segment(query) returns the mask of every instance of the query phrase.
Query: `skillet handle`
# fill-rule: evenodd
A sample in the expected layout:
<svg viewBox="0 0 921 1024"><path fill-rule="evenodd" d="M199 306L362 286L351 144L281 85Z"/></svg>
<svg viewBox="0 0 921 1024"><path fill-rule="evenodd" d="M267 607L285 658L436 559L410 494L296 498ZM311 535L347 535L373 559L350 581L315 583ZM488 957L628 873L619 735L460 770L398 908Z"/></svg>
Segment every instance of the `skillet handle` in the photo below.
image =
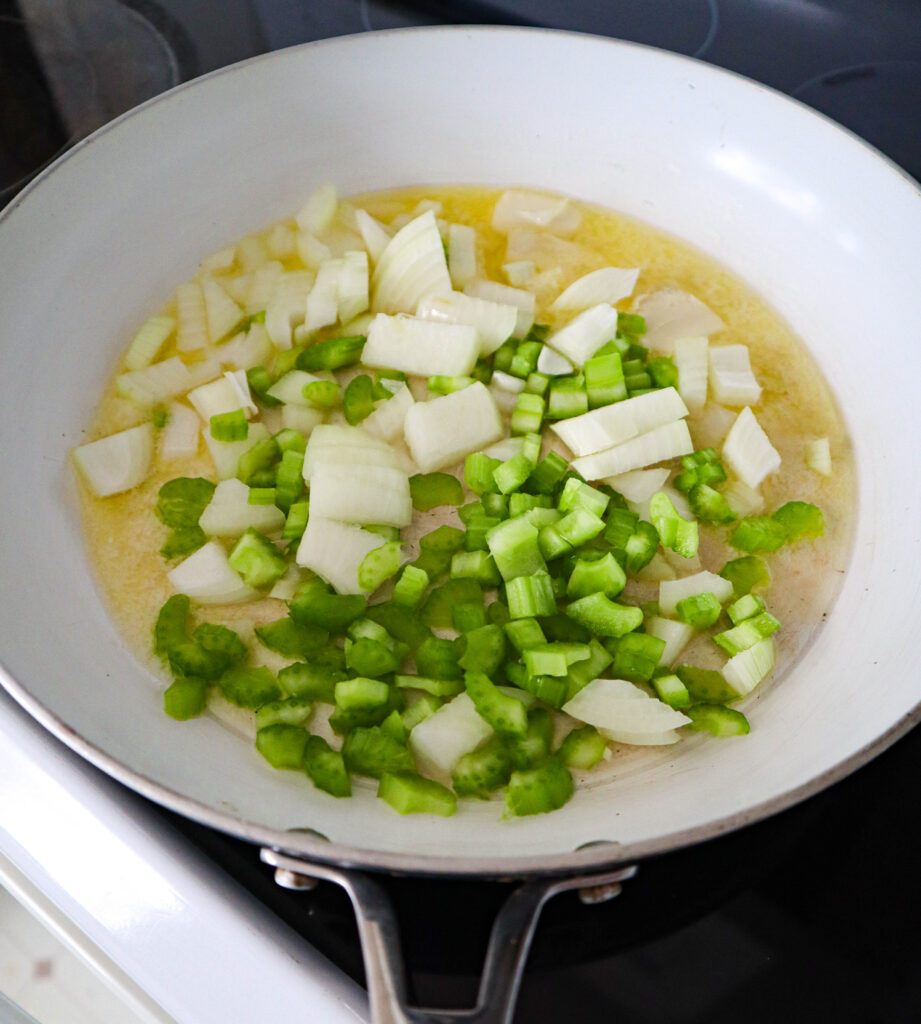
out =
<svg viewBox="0 0 921 1024"><path fill-rule="evenodd" d="M291 888L308 888L310 878L331 881L345 889L356 913L370 1001L372 1024L511 1024L524 966L543 905L554 896L572 890L587 890L586 901L590 903L617 893L619 883L635 874L636 868L632 866L598 874L526 881L513 891L497 915L489 941L476 1006L466 1010L425 1009L407 1006L406 976L396 917L387 891L368 873L304 861L265 847L261 852L262 860L276 868L276 878Z"/></svg>

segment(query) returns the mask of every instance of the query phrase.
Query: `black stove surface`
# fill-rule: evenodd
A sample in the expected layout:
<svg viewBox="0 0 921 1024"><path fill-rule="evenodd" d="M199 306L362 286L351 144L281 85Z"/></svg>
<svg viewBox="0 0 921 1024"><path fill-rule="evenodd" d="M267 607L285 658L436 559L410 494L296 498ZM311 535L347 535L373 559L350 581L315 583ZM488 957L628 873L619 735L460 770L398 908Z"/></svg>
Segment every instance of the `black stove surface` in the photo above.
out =
<svg viewBox="0 0 921 1024"><path fill-rule="evenodd" d="M921 1021L921 786L921 730L914 731L855 775L778 817L694 848L645 862L620 896L603 905L583 906L574 895L560 897L545 909L533 948L515 1021L644 1024L775 1024L779 1018L816 1024L896 1024ZM450 23L528 24L604 34L671 49L747 75L798 98L855 131L921 180L921 0L567 0L301 0L134 0L129 6L153 25L176 57L172 67L183 79L258 53L318 38L407 25ZM424 1005L470 1005L492 918L509 891L501 884L391 880L388 884L397 905L416 996ZM304 894L280 890L252 847L162 811L166 819L354 978L363 978L357 935L346 895L330 884ZM29 121L29 138L0 139L0 172L24 176L23 163L44 161L69 137L34 58L21 52L15 79L30 102L13 107L11 90L0 90L0 130ZM0 52L15 30L8 18L26 4L0 0Z"/></svg>

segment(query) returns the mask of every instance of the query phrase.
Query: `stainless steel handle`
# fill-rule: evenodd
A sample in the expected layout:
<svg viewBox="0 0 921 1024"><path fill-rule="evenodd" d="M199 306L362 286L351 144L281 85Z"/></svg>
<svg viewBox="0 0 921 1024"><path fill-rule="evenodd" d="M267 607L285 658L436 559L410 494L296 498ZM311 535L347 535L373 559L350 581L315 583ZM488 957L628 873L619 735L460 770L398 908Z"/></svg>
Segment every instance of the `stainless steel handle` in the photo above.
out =
<svg viewBox="0 0 921 1024"><path fill-rule="evenodd" d="M390 898L382 885L367 873L304 861L268 848L261 850L262 860L275 868L278 882L292 888L306 888L308 878L332 881L347 891L355 912L361 942L373 1024L511 1024L524 966L541 910L548 900L565 891L582 890L586 902L595 902L618 892L619 883L636 873L634 865L599 874L525 881L513 891L496 916L486 953L476 1006L468 1010L441 1010L410 1007L407 1000L406 975L396 918Z"/></svg>

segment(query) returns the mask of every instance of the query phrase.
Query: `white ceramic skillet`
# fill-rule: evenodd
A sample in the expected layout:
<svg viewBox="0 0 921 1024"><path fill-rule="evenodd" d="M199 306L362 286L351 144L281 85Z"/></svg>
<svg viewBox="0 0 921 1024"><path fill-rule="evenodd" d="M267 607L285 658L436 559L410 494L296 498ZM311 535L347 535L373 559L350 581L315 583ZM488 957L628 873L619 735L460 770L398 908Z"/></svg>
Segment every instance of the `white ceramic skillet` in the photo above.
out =
<svg viewBox="0 0 921 1024"><path fill-rule="evenodd" d="M513 926L527 928L547 895L643 857L702 840L776 812L852 771L910 728L919 715L921 639L915 616L921 584L921 474L917 469L919 334L921 314L921 197L917 185L866 145L816 114L758 85L683 57L608 40L552 32L468 28L401 31L319 42L246 62L165 94L99 131L47 171L0 215L0 586L0 655L3 684L24 707L72 748L121 781L176 811L269 848L276 863L346 883L358 904L369 955L372 998L380 1021L430 1020L400 1009L391 920L379 907L370 877L350 869L532 879L504 918L482 995L503 1005L480 1013L482 1021L509 1015L515 985L501 971L521 964L503 944ZM799 663L756 702L753 732L743 742L678 744L643 768L581 793L553 815L500 823L494 805L464 807L453 819L400 818L378 800L338 801L264 766L257 754L209 718L178 725L162 714L159 684L136 661L107 617L84 552L68 458L131 331L209 252L296 209L311 188L329 179L346 193L418 183L534 184L635 215L700 247L749 281L807 342L838 397L855 444L859 497L853 556L833 613Z"/></svg>

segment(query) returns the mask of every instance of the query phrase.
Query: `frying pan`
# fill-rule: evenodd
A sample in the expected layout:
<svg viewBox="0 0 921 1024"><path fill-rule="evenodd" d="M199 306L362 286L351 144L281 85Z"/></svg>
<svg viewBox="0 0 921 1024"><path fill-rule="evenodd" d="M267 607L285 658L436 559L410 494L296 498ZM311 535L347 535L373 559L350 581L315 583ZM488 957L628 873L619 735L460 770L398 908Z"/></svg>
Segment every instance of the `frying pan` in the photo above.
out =
<svg viewBox="0 0 921 1024"><path fill-rule="evenodd" d="M0 217L0 519L2 523L0 641L3 684L22 705L69 746L127 785L182 814L260 845L283 883L299 888L324 877L348 888L358 914L377 1021L509 1020L520 969L539 908L554 892L579 888L588 899L609 895L642 857L688 845L775 813L851 772L910 728L918 718L920 641L914 613L921 587L921 475L916 471L918 328L921 318L921 198L917 185L869 147L823 118L759 85L685 58L630 44L546 31L441 28L372 34L308 44L220 71L149 102L96 133L38 178ZM851 561L832 612L796 665L747 705L754 729L742 742L697 739L649 755L553 814L502 823L494 804L466 807L452 819L400 818L369 793L338 802L288 774L266 771L258 755L210 718L177 725L161 713L160 682L133 657L112 626L84 554L68 457L130 332L210 252L294 210L312 188L329 179L344 193L415 183L472 183L543 186L626 212L698 246L751 283L806 341L837 396L854 444L859 495ZM477 1011L458 1015L406 1009L396 929L373 872L523 879L496 923Z"/></svg>

